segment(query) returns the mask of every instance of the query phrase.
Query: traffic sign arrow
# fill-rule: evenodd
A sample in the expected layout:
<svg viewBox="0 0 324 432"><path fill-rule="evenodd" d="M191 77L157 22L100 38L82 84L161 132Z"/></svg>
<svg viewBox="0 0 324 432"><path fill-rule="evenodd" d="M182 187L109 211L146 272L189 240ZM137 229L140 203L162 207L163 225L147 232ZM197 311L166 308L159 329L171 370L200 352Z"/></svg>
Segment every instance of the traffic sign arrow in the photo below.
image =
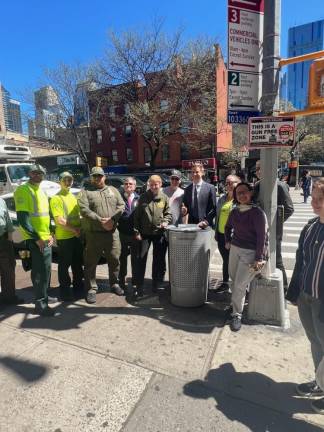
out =
<svg viewBox="0 0 324 432"><path fill-rule="evenodd" d="M253 64L245 64L241 63L231 62L230 65L233 66L242 66L246 67L257 68L257 65Z"/></svg>

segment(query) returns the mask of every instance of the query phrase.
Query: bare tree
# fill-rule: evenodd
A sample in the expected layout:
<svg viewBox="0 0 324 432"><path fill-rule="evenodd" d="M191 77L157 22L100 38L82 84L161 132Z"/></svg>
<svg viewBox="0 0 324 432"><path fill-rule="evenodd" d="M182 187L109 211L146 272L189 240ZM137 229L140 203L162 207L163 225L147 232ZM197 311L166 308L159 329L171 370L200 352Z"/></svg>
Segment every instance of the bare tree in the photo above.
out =
<svg viewBox="0 0 324 432"><path fill-rule="evenodd" d="M181 31L177 31L170 38L162 32L163 21L156 21L148 31L130 31L119 34L111 31L109 40L110 44L102 60L98 62L96 69L97 79L105 90L100 90L94 97L96 110L93 120L110 123L127 121L149 150L151 167L154 167L156 158L163 146L173 140L186 144L188 148L197 147L204 148L213 146L210 136L214 136L227 126L226 121L217 121L216 105L215 74L217 58L220 54L211 43L201 40L183 45L181 39ZM122 112L123 118L116 118L116 113L109 117L107 107L122 107L126 107Z"/></svg>

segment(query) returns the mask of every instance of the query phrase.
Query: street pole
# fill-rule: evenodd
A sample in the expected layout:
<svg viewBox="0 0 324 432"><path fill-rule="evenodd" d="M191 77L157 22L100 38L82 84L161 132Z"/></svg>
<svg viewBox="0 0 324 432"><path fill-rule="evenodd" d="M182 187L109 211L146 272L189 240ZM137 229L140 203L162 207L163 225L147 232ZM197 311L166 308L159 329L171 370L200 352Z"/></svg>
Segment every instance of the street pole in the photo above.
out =
<svg viewBox="0 0 324 432"><path fill-rule="evenodd" d="M261 107L263 114L267 116L276 115L279 111L279 67L280 45L280 26L281 0L265 0L264 20L263 58L262 81L262 92ZM260 198L262 206L266 214L269 226L269 237L270 269L272 275L275 272L276 266L276 226L277 204L277 180L278 152L277 148L269 149L261 149L261 171L263 180L260 184Z"/></svg>

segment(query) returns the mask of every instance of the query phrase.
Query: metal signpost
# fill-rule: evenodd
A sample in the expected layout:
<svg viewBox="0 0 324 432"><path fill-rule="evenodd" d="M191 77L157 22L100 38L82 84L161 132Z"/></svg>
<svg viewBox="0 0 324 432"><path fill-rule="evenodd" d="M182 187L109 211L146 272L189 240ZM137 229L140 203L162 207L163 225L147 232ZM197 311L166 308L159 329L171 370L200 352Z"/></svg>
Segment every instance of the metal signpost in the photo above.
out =
<svg viewBox="0 0 324 432"><path fill-rule="evenodd" d="M239 123L243 124L247 123L248 118L259 115L261 109L260 105L262 85L263 26L264 10L264 0L228 0L228 123Z"/></svg>

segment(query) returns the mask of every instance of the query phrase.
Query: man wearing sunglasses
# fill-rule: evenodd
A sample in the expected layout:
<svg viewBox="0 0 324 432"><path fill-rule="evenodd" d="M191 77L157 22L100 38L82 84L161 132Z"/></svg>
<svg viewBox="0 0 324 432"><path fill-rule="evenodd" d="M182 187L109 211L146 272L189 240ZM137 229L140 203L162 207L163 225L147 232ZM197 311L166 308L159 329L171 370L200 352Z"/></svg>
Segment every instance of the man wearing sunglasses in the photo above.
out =
<svg viewBox="0 0 324 432"><path fill-rule="evenodd" d="M108 264L110 289L118 295L123 295L124 291L119 285L118 281L120 264L119 263L121 248L119 236L117 228L117 223L125 208L125 203L117 189L105 183L106 178L102 167L93 167L91 171L91 182L90 186L80 192L78 200L81 216L83 217L82 224L85 231L85 249L84 258L85 270L84 268L85 279L86 299L88 303L96 303L96 294L98 289L96 281L96 268L100 258L104 255Z"/></svg>
<svg viewBox="0 0 324 432"><path fill-rule="evenodd" d="M182 222L182 218L181 209L183 201L184 190L180 188L181 180L181 172L175 169L171 171L170 182L170 186L163 188L163 193L169 197L169 204L172 215L172 224L177 225Z"/></svg>

